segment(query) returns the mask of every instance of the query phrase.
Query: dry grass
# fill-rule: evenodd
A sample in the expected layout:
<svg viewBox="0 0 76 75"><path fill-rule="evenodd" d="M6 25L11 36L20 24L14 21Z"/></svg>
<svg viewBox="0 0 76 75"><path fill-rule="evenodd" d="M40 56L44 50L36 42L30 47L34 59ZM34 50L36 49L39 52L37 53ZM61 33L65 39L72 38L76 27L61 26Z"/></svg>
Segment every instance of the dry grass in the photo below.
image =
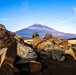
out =
<svg viewBox="0 0 76 75"><path fill-rule="evenodd" d="M76 44L76 40L68 40L69 43Z"/></svg>
<svg viewBox="0 0 76 75"><path fill-rule="evenodd" d="M76 44L76 40L68 40L69 43ZM23 41L29 44L31 44L32 40L25 40Z"/></svg>
<svg viewBox="0 0 76 75"><path fill-rule="evenodd" d="M31 44L32 40L24 40L25 43Z"/></svg>

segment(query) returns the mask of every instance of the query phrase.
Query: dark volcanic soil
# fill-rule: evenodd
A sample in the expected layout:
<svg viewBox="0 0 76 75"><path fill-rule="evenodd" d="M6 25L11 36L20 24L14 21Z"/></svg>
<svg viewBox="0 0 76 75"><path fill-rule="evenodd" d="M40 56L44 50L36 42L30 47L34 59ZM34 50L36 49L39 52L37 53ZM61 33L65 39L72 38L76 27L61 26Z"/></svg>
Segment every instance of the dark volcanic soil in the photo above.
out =
<svg viewBox="0 0 76 75"><path fill-rule="evenodd" d="M52 59L53 58L41 59L40 62L42 63L42 67L41 71L40 71L36 73L32 74L28 72L24 72L16 73L16 75L76 75L76 62L71 56L67 55L66 56L66 60L64 62L60 62Z"/></svg>

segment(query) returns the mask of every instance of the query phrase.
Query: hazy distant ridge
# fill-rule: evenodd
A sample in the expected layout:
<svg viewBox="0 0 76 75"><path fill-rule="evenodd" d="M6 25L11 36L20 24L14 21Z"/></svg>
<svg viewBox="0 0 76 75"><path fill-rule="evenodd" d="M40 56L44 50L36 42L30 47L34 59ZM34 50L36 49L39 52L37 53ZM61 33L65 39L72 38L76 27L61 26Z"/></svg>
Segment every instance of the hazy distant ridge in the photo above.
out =
<svg viewBox="0 0 76 75"><path fill-rule="evenodd" d="M50 34L51 32L53 36L59 38L63 39L64 37L64 39L67 38L67 39L70 38L75 38L76 36L76 34L74 34L64 33L51 28L44 25L38 24L34 24L28 27L15 32L16 34L21 36L24 37L31 37L33 32L38 32L38 34L42 37L44 37L46 33L50 32Z"/></svg>

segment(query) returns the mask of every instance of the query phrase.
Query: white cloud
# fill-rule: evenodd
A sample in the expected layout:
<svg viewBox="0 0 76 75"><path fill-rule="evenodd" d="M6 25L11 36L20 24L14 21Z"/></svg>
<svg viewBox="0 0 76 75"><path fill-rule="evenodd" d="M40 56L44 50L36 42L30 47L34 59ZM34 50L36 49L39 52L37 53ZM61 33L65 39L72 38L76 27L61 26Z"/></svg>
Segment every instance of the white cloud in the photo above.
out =
<svg viewBox="0 0 76 75"><path fill-rule="evenodd" d="M1 21L9 21L11 19L9 18L3 18L5 19L1 19Z"/></svg>
<svg viewBox="0 0 76 75"><path fill-rule="evenodd" d="M73 8L75 15L76 13L76 7Z"/></svg>
<svg viewBox="0 0 76 75"><path fill-rule="evenodd" d="M22 10L23 11L24 11L28 8L28 4L25 4Z"/></svg>
<svg viewBox="0 0 76 75"><path fill-rule="evenodd" d="M22 9L22 11L24 11L28 9L28 1L26 0L24 0L22 4L21 3Z"/></svg>
<svg viewBox="0 0 76 75"><path fill-rule="evenodd" d="M53 25L56 25L64 23L71 20L76 18L76 17L72 17L70 18L65 20L57 23Z"/></svg>

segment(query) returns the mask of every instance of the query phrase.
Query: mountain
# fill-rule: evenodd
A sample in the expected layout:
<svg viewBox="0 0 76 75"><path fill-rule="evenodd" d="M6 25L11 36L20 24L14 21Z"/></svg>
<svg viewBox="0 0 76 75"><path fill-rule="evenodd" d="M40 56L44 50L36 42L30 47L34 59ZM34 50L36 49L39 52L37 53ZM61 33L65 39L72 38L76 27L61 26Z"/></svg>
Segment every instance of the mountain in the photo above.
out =
<svg viewBox="0 0 76 75"><path fill-rule="evenodd" d="M64 39L75 38L76 36L76 34L73 34L61 32L51 28L44 25L38 24L34 24L28 27L15 32L16 34L23 37L27 37L31 38L33 33L33 32L37 32L41 37L44 37L46 33L50 32L53 36L57 38Z"/></svg>

